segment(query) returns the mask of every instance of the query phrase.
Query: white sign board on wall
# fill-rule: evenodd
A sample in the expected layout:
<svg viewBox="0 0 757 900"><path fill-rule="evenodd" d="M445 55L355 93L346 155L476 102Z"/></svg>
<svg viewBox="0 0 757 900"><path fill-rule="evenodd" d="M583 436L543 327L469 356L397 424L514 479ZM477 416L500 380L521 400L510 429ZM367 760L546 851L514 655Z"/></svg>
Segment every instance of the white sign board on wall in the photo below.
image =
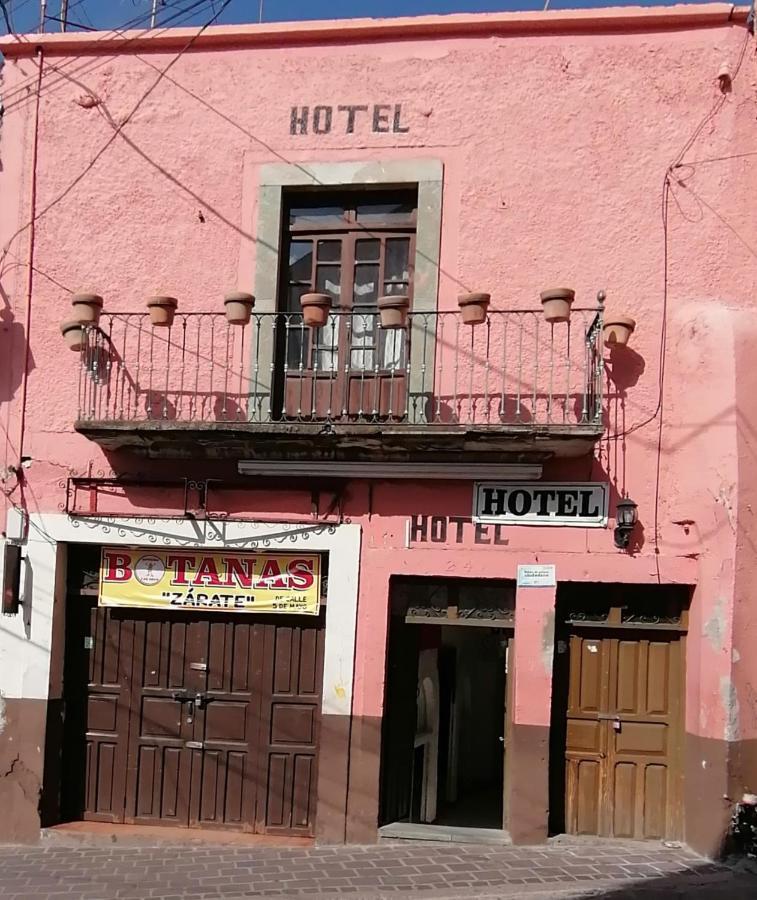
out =
<svg viewBox="0 0 757 900"><path fill-rule="evenodd" d="M517 587L552 587L556 586L556 567L552 564L531 564L529 565L518 565L517 570Z"/></svg>
<svg viewBox="0 0 757 900"><path fill-rule="evenodd" d="M526 482L475 482L474 487L473 522L489 524L530 525L554 525L588 527L606 527L608 519L608 484L604 483Z"/></svg>

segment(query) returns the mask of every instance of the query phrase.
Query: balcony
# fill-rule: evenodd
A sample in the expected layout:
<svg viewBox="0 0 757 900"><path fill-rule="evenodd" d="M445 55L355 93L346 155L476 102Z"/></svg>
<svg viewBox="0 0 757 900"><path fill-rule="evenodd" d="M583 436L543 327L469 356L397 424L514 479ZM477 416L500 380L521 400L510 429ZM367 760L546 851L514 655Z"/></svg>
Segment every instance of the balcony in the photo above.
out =
<svg viewBox="0 0 757 900"><path fill-rule="evenodd" d="M103 313L99 326L87 327L80 359L77 430L108 449L129 449L149 456L284 459L325 458L422 461L432 452L437 460L454 459L462 449L480 459L544 459L554 456L578 456L589 452L602 433L602 309L598 307L573 309L569 323L549 325L540 309L491 311L485 324L470 326L462 323L458 312L410 313L407 328L383 329L375 312L333 312L323 329L304 327L301 314L254 314L246 326L228 324L223 313L177 313L171 328L152 327L147 313Z"/></svg>

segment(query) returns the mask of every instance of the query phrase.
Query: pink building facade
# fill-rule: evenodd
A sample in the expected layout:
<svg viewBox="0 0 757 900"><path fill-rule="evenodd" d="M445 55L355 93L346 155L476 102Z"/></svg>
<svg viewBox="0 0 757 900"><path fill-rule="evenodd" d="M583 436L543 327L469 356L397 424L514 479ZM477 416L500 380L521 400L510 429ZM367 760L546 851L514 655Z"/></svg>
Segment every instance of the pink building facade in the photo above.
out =
<svg viewBox="0 0 757 900"><path fill-rule="evenodd" d="M470 827L483 839L540 842L552 831L683 841L708 854L718 853L734 803L757 788L757 612L754 604L757 423L754 304L757 288L751 203L756 129L754 47L745 7L703 6L316 23L4 38L0 243L5 596L0 635L0 838L29 841L46 825L74 819L232 829L342 844ZM277 570L314 573L318 595L309 616L288 601L305 582ZM568 315L552 321L539 293L568 285L576 294ZM109 565L133 576L122 606L105 606ZM85 291L105 299L98 323L84 325L70 298ZM183 599L139 606L157 569ZM491 294L477 324L464 322L460 296ZM150 319L173 311L145 305L151 296L178 300L170 327ZM628 345L614 324L620 316L636 320ZM306 324L325 294L322 327Z"/></svg>

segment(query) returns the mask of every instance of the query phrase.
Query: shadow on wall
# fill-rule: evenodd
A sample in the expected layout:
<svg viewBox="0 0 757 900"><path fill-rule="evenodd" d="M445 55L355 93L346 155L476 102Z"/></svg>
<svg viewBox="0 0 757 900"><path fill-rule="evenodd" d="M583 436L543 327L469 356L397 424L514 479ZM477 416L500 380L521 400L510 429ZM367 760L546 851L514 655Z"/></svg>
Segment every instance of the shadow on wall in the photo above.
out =
<svg viewBox="0 0 757 900"><path fill-rule="evenodd" d="M645 370L645 359L628 345L624 347L612 347L609 353L609 358L605 358L605 368L608 374L608 380L615 389L614 399L622 399L626 396L628 389L635 386Z"/></svg>
<svg viewBox="0 0 757 900"><path fill-rule="evenodd" d="M645 370L646 366L644 358L629 346L625 347L612 347L604 360L605 383L605 393L603 418L605 430L601 443L603 450L602 455L606 461L607 475L613 491L615 501L626 494L626 436L628 427L634 425L626 420L626 400L629 390L635 387ZM632 539L632 551L639 551L643 545L643 528L638 528Z"/></svg>
<svg viewBox="0 0 757 900"><path fill-rule="evenodd" d="M0 359L7 360L10 364L3 365L0 376L0 402L7 402L11 400L22 383L26 339L24 326L16 321L5 290L0 285L0 297L4 306L0 309ZM28 372L31 373L35 367L33 356L29 350L28 365Z"/></svg>

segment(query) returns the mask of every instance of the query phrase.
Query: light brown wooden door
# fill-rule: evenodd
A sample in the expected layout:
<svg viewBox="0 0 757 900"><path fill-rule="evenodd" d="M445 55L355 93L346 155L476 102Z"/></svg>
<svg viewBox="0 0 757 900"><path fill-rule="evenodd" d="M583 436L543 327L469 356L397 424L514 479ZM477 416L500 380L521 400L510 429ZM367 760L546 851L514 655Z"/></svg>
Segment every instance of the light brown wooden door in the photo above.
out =
<svg viewBox="0 0 757 900"><path fill-rule="evenodd" d="M678 635L626 632L621 636L587 632L572 633L569 643L570 665L566 749L566 829L571 833L633 838L679 838L681 830L680 752L682 717L683 676L682 645Z"/></svg>

